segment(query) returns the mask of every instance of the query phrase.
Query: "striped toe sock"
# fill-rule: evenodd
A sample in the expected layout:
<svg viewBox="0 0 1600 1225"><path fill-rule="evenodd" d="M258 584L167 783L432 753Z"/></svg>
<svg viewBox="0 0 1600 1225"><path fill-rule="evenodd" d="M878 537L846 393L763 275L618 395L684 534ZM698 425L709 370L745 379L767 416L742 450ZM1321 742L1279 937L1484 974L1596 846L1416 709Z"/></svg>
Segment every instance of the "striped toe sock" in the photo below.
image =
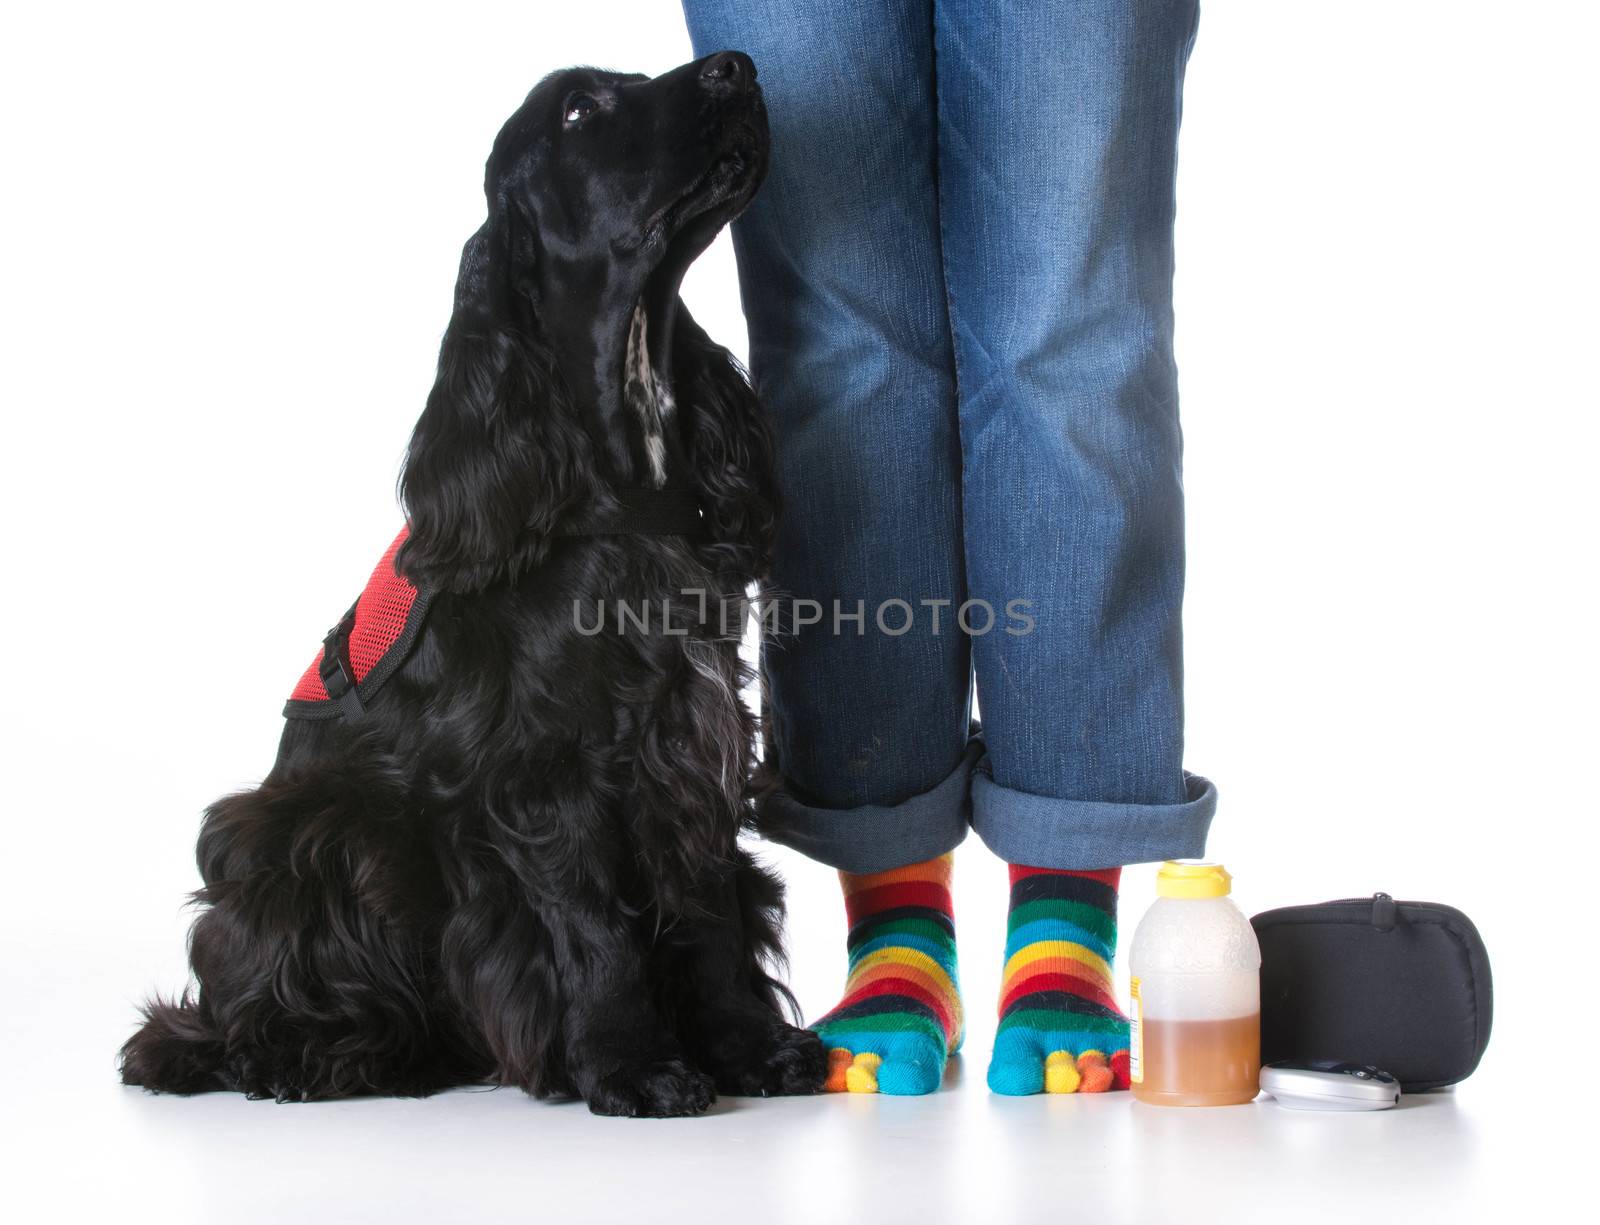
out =
<svg viewBox="0 0 1600 1225"><path fill-rule="evenodd" d="M953 856L947 854L931 861L866 876L840 872L847 907L849 968L843 999L834 1009L812 1025L830 1052L827 1090L909 1095L930 1093L940 1085L948 1056L958 1050L964 1030L958 985L950 884Z"/></svg>
<svg viewBox="0 0 1600 1225"><path fill-rule="evenodd" d="M1096 1092L1128 1087L1128 1023L1113 996L1111 965L1116 943L1116 913L1120 868L1091 871L1063 871L1013 865L1009 868L1011 892L998 1030L987 1078L990 1089L1001 1094Z"/></svg>

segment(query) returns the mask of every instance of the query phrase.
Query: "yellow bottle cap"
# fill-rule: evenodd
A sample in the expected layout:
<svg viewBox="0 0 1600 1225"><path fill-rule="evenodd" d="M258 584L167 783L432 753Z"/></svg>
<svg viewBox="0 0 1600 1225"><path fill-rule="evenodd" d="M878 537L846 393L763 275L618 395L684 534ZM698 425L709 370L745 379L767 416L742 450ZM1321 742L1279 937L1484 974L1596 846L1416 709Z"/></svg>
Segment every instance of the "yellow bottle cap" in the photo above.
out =
<svg viewBox="0 0 1600 1225"><path fill-rule="evenodd" d="M1197 861L1165 861L1160 867L1157 880L1157 895L1164 898L1193 899L1216 898L1226 896L1231 892L1231 876L1221 864Z"/></svg>

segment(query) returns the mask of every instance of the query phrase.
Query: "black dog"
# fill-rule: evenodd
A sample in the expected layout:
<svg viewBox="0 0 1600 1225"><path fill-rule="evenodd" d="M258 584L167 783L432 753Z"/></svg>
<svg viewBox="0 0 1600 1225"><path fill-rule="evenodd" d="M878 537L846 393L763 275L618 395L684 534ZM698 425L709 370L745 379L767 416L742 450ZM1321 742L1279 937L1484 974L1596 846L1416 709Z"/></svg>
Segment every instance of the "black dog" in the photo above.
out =
<svg viewBox="0 0 1600 1225"><path fill-rule="evenodd" d="M384 689L331 718L290 719L273 769L258 789L222 799L207 811L198 845L203 910L191 934L198 995L154 1003L121 1054L123 1081L177 1094L223 1089L293 1101L366 1094L423 1095L457 1083L491 1080L539 1094L579 1095L600 1114L677 1115L703 1112L716 1095L815 1092L826 1072L818 1038L783 1021L787 993L767 972L777 954L782 891L735 843L749 813L753 722L739 698L738 620L719 617L767 567L777 510L770 427L733 360L690 319L677 295L684 270L757 190L768 160L765 111L749 57L725 51L652 79L577 68L544 79L500 132L487 166L488 220L467 245L435 384L411 441L401 486L410 526L394 568L427 597L427 617ZM620 604L645 614L592 633L598 610Z"/></svg>

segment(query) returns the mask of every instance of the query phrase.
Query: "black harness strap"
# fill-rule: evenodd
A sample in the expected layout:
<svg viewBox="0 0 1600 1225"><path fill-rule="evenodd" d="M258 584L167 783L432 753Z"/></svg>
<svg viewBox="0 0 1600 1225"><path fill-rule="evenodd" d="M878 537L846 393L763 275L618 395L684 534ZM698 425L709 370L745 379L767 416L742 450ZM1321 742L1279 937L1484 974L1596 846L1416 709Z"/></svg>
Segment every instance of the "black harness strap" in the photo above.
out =
<svg viewBox="0 0 1600 1225"><path fill-rule="evenodd" d="M592 509L586 514L567 519L558 526L555 534L562 536L647 535L703 535L706 526L698 494L690 490L625 489L614 493L616 507L600 514Z"/></svg>

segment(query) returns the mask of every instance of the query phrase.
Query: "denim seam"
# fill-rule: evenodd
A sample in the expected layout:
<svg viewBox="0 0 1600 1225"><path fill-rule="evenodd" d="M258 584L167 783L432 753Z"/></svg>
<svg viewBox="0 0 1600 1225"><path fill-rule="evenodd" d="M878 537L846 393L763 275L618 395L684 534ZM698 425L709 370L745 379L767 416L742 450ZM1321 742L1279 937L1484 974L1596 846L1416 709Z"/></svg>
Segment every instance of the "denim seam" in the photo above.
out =
<svg viewBox="0 0 1600 1225"><path fill-rule="evenodd" d="M959 519L959 547L956 551L959 564L961 603L970 596L967 568L968 534L965 491L967 482L966 454L962 418L963 392L962 367L956 330L957 310L949 269L946 182L943 171L944 103L940 88L940 70L938 46L938 27L940 0L933 0L931 22L934 28L930 32L931 82L934 100L932 161L939 244L939 267L946 309L946 333L949 345L950 370L954 391L954 442L960 479L955 492ZM971 718L976 685L974 656L969 645L967 660L967 716Z"/></svg>
<svg viewBox="0 0 1600 1225"><path fill-rule="evenodd" d="M944 140L944 101L941 94L937 28L931 41L932 65L932 83L934 95L934 131L933 166L940 249L939 264L944 291L956 406L956 435L960 456L960 467L963 491L966 483L966 450L962 435L961 407L964 402L962 364L957 336L958 313L951 281L947 251L949 246L947 226L948 205L942 155ZM963 495L962 534L963 575L965 571L965 555L967 544L965 510ZM934 20L937 27L938 0L934 0Z"/></svg>

